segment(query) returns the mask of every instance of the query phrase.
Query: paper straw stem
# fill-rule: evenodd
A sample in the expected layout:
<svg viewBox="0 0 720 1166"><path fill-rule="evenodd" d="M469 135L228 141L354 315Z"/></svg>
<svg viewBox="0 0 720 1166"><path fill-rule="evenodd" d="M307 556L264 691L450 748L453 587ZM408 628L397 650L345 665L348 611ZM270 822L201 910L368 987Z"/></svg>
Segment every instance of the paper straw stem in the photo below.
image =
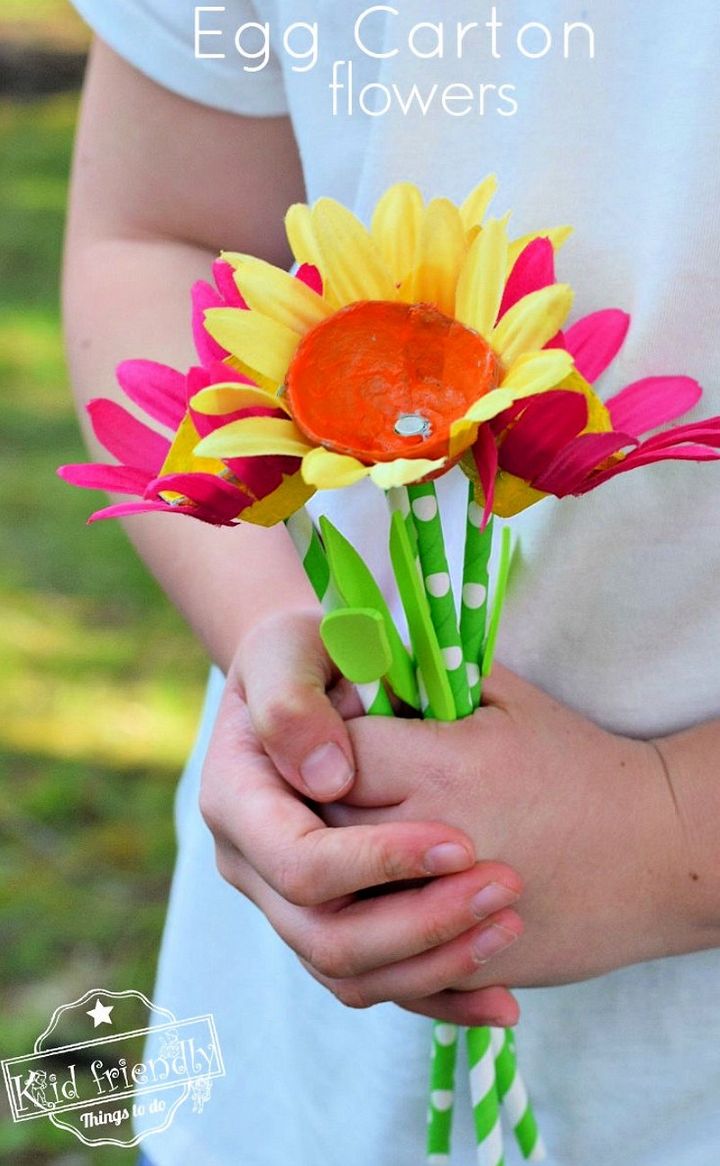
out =
<svg viewBox="0 0 720 1166"><path fill-rule="evenodd" d="M472 708L451 583L435 486L432 482L408 486L408 491L415 528L423 580L433 623L452 691L458 720L472 713Z"/></svg>
<svg viewBox="0 0 720 1166"><path fill-rule="evenodd" d="M470 1089L475 1128L478 1160L479 1166L504 1166L503 1141L496 1081L495 1061L492 1046L491 1029L486 1027L467 1029L467 1042L470 1082Z"/></svg>
<svg viewBox="0 0 720 1166"><path fill-rule="evenodd" d="M481 531L482 511L475 501L474 485L470 482L467 516L460 630L472 706L474 710L480 706L482 695L482 675L483 653L487 622L489 575L489 563L492 547L494 522L492 516L485 529Z"/></svg>
<svg viewBox="0 0 720 1166"><path fill-rule="evenodd" d="M433 1027L433 1037L430 1082L430 1098L428 1114L427 1166L443 1166L450 1161L451 1140L454 1104L455 1077L459 1031L456 1025L436 1021Z"/></svg>
<svg viewBox="0 0 720 1166"><path fill-rule="evenodd" d="M307 511L303 508L287 519L285 525L297 552L308 579L325 612L334 610L341 604L332 583L329 565L320 535Z"/></svg>
<svg viewBox="0 0 720 1166"><path fill-rule="evenodd" d="M529 1161L545 1161L546 1152L539 1130L537 1121L524 1083L518 1069L514 1035L512 1031L494 1028L491 1035L495 1065L498 1097L506 1117L513 1130L519 1147L524 1158Z"/></svg>
<svg viewBox="0 0 720 1166"><path fill-rule="evenodd" d="M295 547L309 581L326 614L337 609L343 604L333 584L326 553L319 533L306 510L302 509L286 520L286 527ZM356 687L365 712L370 715L393 716L394 712L390 698L382 681Z"/></svg>

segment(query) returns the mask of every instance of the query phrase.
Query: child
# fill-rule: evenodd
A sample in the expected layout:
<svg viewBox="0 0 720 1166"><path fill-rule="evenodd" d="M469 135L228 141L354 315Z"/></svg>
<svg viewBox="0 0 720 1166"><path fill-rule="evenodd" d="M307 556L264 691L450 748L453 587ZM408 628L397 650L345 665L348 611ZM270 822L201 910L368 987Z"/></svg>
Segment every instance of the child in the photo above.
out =
<svg viewBox="0 0 720 1166"><path fill-rule="evenodd" d="M200 740L178 793L179 856L156 992L158 1002L185 1017L213 1011L228 1068L202 1118L181 1109L171 1128L143 1146L153 1165L382 1166L422 1161L429 1016L469 1023L513 1024L516 1004L501 984L522 989L521 1053L557 1166L622 1161L634 1166L715 1166L720 1138L720 1058L720 870L716 844L720 613L714 582L720 562L720 492L711 468L664 466L611 485L581 501L538 505L516 522L524 547L485 709L470 721L441 730L418 722L355 722L352 698L334 679L317 637L318 613L283 531L215 531L161 515L127 524L137 547L229 678L213 672ZM609 390L656 371L681 367L706 384L708 412L718 412L717 277L711 260L720 254L717 171L720 25L711 0L689 0L680 23L669 0L615 17L603 6L547 0L540 20L458 0L402 6L247 0L201 10L184 0L77 0L98 33L79 132L68 244L66 318L73 377L81 400L108 389L118 360L139 355L188 366L187 291L221 245L288 264L280 223L289 203L330 194L364 217L391 181L416 180L427 194L461 198L490 168L500 173L502 198L519 209L517 235L553 218L578 228L561 261L585 311L615 303L634 312L633 329ZM382 501L370 486L321 502L386 583ZM353 901L363 887L435 875L421 890ZM458 1104L455 1163L472 1161L468 1105ZM406 100L414 85L447 93L423 114ZM446 480L443 495L459 514L462 485ZM308 28L282 32L298 20L319 25L316 60ZM266 20L281 56L263 53ZM438 30L412 28L426 20L446 26L442 57ZM327 829L304 799L326 803ZM456 24L478 25L458 40Z"/></svg>

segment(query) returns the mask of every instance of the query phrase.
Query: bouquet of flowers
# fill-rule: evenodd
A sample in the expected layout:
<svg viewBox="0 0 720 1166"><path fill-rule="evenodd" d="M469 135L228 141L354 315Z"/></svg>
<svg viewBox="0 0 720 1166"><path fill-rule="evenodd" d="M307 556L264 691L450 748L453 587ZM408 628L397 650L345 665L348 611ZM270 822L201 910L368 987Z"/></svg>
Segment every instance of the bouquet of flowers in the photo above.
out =
<svg viewBox="0 0 720 1166"><path fill-rule="evenodd" d="M285 227L298 266L292 275L247 254L224 253L214 266L214 283L193 288L193 326L199 363L185 373L142 359L121 364L117 377L128 399L168 432L162 433L111 400L95 400L88 407L95 434L118 464L63 466L59 475L77 485L129 495L133 500L97 512L90 521L151 511L176 512L220 526L285 523L325 613L321 631L328 651L346 678L357 684L368 714L391 716L397 701L416 715L450 721L472 715L482 702L482 679L490 672L510 566L510 527L503 526L492 607L488 600L494 518L508 519L546 498L581 495L630 470L665 460L713 461L720 457L720 417L666 428L698 404L703 392L695 381L685 376L647 376L603 402L593 386L624 343L631 320L620 310L599 311L567 326L573 303L572 288L556 281L556 255L571 232L559 227L512 240L507 218L486 218L496 183L491 175L459 206L441 197L425 203L416 186L395 184L378 200L369 229L333 199L289 208ZM486 1028L467 1030L471 1092L480 1163L496 1166L503 1161L502 1109L526 1159L543 1157L541 1137L518 1068L513 1034ZM319 491L349 488L367 477L385 494L391 511L389 553L409 635L405 641L378 584L356 550L326 517L316 527L305 505ZM429 1162L449 1162L458 1037L455 1025L436 1023L433 1037L428 1140ZM461 593L453 592L434 480L452 470L468 479L466 541Z"/></svg>

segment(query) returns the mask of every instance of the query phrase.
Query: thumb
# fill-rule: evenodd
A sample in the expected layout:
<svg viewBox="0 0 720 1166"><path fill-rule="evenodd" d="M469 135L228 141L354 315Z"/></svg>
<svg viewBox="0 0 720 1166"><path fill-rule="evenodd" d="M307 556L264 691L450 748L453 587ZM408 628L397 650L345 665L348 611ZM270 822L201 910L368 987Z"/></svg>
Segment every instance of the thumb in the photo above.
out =
<svg viewBox="0 0 720 1166"><path fill-rule="evenodd" d="M322 803L334 800L348 792L354 778L355 765L351 743L340 711L327 692L337 677L320 637L320 613L316 610L282 612L257 625L244 639L233 666L237 682L248 708L253 727L265 751L283 778L299 791ZM347 705L347 697L340 704Z"/></svg>

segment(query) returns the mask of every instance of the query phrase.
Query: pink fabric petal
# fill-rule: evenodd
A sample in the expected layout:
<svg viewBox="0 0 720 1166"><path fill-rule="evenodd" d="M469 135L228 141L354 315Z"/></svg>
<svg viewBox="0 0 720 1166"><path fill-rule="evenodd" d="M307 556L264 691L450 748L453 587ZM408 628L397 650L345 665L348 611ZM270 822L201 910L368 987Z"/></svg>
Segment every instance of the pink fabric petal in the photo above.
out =
<svg viewBox="0 0 720 1166"><path fill-rule="evenodd" d="M219 362L213 362L206 367L194 367L190 369L187 378L187 405L194 425L201 437L205 437L220 426L228 423L229 417L214 417L199 413L191 408L190 401L202 390L216 384L234 383L250 385L254 385L253 381L236 371L227 364ZM232 420L238 419L241 414L233 415Z"/></svg>
<svg viewBox="0 0 720 1166"><path fill-rule="evenodd" d="M129 360L121 363L117 369L117 379L124 393L150 416L162 424L174 429L178 426L185 412L186 394L186 379L183 374L168 366L148 360Z"/></svg>
<svg viewBox="0 0 720 1166"><path fill-rule="evenodd" d="M643 445L613 466L590 478L577 493L586 493L614 477L620 474L663 461L683 461L706 462L720 460L720 450L714 450L702 445L684 445L649 451Z"/></svg>
<svg viewBox="0 0 720 1166"><path fill-rule="evenodd" d="M515 264L507 282L498 317L499 320L520 300L529 294L555 284L555 273L554 250L549 238L540 238L533 241L522 251Z"/></svg>
<svg viewBox="0 0 720 1166"><path fill-rule="evenodd" d="M565 333L565 347L573 355L577 369L588 382L594 383L616 357L624 342L632 319L628 314L617 309L608 309L591 314L580 320Z"/></svg>
<svg viewBox="0 0 720 1166"><path fill-rule="evenodd" d="M720 445L720 418L711 418L702 421L672 428L656 435L644 442L642 448L647 450L665 448L669 446L689 442L701 443L709 447L715 448Z"/></svg>
<svg viewBox="0 0 720 1166"><path fill-rule="evenodd" d="M88 402L87 409L95 435L105 448L122 463L156 472L162 465L170 449L169 441L136 419L126 410L114 401L106 399L96 399Z"/></svg>
<svg viewBox="0 0 720 1166"><path fill-rule="evenodd" d="M559 390L545 393L526 402L527 407L499 446L500 467L528 481L532 481L546 469L569 442L580 434L587 424L588 412L586 399L578 393Z"/></svg>
<svg viewBox="0 0 720 1166"><path fill-rule="evenodd" d="M299 471L301 463L300 459L287 456L270 455L261 457L230 459L226 463L228 467L257 500L261 500L275 491L282 483L283 477L293 475Z"/></svg>
<svg viewBox="0 0 720 1166"><path fill-rule="evenodd" d="M150 483L147 489L147 499L157 498L162 491L171 491L185 496L197 505L200 511L199 517L222 524L226 524L233 520L243 509L252 504L253 499L239 490L235 485L215 475L200 473L189 473L163 476Z"/></svg>
<svg viewBox="0 0 720 1166"><path fill-rule="evenodd" d="M217 342L210 337L205 328L205 313L208 309L225 307L225 301L215 288L205 281L199 281L192 287L192 326L194 341L199 360L204 366L223 359L229 354Z"/></svg>
<svg viewBox="0 0 720 1166"><path fill-rule="evenodd" d="M295 277L322 297L324 287L322 277L318 269L312 265L308 264L304 264L299 267Z"/></svg>
<svg viewBox="0 0 720 1166"><path fill-rule="evenodd" d="M185 507L173 506L160 502L141 502L137 503L123 503L103 509L92 514L88 520L88 525L107 519L123 518L138 514L157 512L178 513L192 515L197 515L196 509L192 507Z"/></svg>
<svg viewBox="0 0 720 1166"><path fill-rule="evenodd" d="M562 497L577 492L584 484L586 477L609 457L636 442L629 435L621 433L608 433L596 434L592 433L579 436L565 446L546 470L531 483L536 489Z"/></svg>
<svg viewBox="0 0 720 1166"><path fill-rule="evenodd" d="M213 275L218 291L224 302L224 306L247 309L248 305L241 294L234 279L234 270L231 265L221 258L213 263Z"/></svg>
<svg viewBox="0 0 720 1166"><path fill-rule="evenodd" d="M77 464L62 466L56 471L59 477L71 484L80 487L133 495L142 497L148 484L152 479L152 475L147 471L127 466L119 466L99 464Z"/></svg>
<svg viewBox="0 0 720 1166"><path fill-rule="evenodd" d="M675 377L649 377L631 384L606 402L614 427L639 437L642 433L674 420L691 410L702 397L702 389L698 382L689 377L679 376Z"/></svg>
<svg viewBox="0 0 720 1166"><path fill-rule="evenodd" d="M485 498L481 530L485 529L492 513L494 504L495 485L498 468L498 450L493 433L489 425L481 425L472 452Z"/></svg>

